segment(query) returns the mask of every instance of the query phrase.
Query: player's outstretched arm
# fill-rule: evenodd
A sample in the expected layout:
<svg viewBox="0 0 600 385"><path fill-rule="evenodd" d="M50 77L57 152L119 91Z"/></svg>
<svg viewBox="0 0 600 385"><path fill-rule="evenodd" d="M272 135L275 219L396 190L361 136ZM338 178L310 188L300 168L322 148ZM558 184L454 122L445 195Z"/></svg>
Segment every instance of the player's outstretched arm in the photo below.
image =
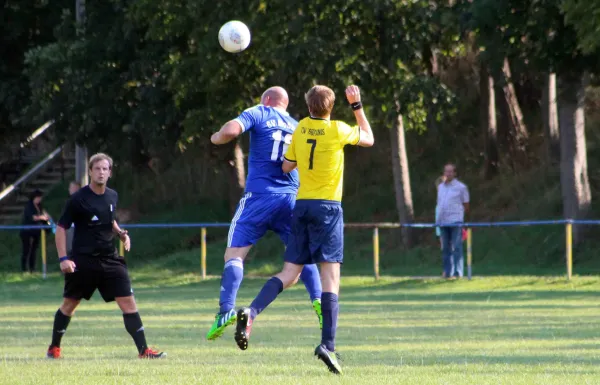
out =
<svg viewBox="0 0 600 385"><path fill-rule="evenodd" d="M361 99L360 94L360 89L356 85L352 85L347 87L346 91L346 95L348 102L352 105L357 123L360 128L360 139L357 145L363 147L370 147L374 145L374 136L370 125L362 107Z"/></svg>
<svg viewBox="0 0 600 385"><path fill-rule="evenodd" d="M239 136L243 131L242 127L239 122L235 121L236 120L231 120L224 125L218 132L214 133L211 137L211 142L216 145L220 145L225 144L230 142Z"/></svg>

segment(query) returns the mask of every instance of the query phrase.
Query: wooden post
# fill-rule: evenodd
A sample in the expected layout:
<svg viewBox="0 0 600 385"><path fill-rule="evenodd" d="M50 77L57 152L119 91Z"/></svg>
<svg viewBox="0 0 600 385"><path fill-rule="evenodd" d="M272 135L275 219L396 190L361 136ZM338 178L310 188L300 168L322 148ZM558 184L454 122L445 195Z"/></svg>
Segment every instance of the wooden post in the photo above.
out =
<svg viewBox="0 0 600 385"><path fill-rule="evenodd" d="M377 281L380 278L379 269L379 236L378 229L376 226L373 231L373 254L374 272L374 276Z"/></svg>
<svg viewBox="0 0 600 385"><path fill-rule="evenodd" d="M468 227L467 232L467 262L468 276L468 280L472 280L472 229Z"/></svg>
<svg viewBox="0 0 600 385"><path fill-rule="evenodd" d="M41 244L42 266L42 275L43 279L46 279L47 273L47 255L46 234L45 229L41 229L41 238L40 240Z"/></svg>
<svg viewBox="0 0 600 385"><path fill-rule="evenodd" d="M207 253L206 242L206 232L207 234L206 228L202 228L201 231L201 269L202 279L205 280L206 278L206 257Z"/></svg>
<svg viewBox="0 0 600 385"><path fill-rule="evenodd" d="M572 276L572 251L573 229L572 222L571 224L570 222L566 224L566 254L567 280L571 280Z"/></svg>

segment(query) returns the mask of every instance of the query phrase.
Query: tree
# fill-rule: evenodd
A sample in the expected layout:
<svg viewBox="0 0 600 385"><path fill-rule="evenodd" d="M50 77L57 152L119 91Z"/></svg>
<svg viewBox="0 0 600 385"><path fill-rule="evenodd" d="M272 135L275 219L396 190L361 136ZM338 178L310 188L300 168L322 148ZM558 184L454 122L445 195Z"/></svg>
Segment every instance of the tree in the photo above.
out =
<svg viewBox="0 0 600 385"><path fill-rule="evenodd" d="M514 149L516 153L523 155L521 160L524 161L527 159L526 148L529 135L527 128L523 120L523 115L516 93L513 83L509 62L506 56L503 61L502 70L503 77L502 86L506 103L508 107L509 115L514 137Z"/></svg>
<svg viewBox="0 0 600 385"><path fill-rule="evenodd" d="M75 142L101 150L109 147L117 157L132 153L138 166L146 167L152 156L171 154L177 150L175 144L181 136L183 115L173 104L173 96L168 89L169 73L168 59L170 50L165 43L148 44L144 39L144 33L148 26L132 24L126 12L129 2L125 0L113 0L105 2L93 2L86 5L86 29L77 35L75 21L69 8L64 10L62 21L56 28L57 42L33 48L26 55L27 73L32 91L32 98L28 111L37 121L54 120L56 129L63 141Z"/></svg>
<svg viewBox="0 0 600 385"><path fill-rule="evenodd" d="M544 75L545 82L543 89L541 102L542 106L542 115L544 130L544 136L546 151L546 158L551 163L560 162L560 140L558 114L556 77L556 73L548 73Z"/></svg>
<svg viewBox="0 0 600 385"><path fill-rule="evenodd" d="M514 162L520 164L527 161L527 148L529 133L524 120L522 110L514 85L513 76L509 59L520 53L516 43L520 39L527 7L521 2L514 0L483 0L470 2L468 5L462 4L468 30L475 31L476 41L482 51L480 58L487 67L490 75L494 77L498 86L502 88L511 130L510 145L510 151Z"/></svg>
<svg viewBox="0 0 600 385"><path fill-rule="evenodd" d="M52 3L43 1L25 0L9 0L3 2L2 19L0 26L0 86L0 133L5 143L15 144L8 138L23 139L33 131L32 122L26 119L23 113L23 108L28 105L31 92L24 71L25 63L25 53L29 48L50 43L55 40L53 30L55 26L61 19L62 7L73 7L73 1L59 0Z"/></svg>
<svg viewBox="0 0 600 385"><path fill-rule="evenodd" d="M409 164L407 156L403 116L398 113L396 125L390 130L391 136L392 168L394 179L394 184L396 203L399 218L401 224L408 224L413 222L414 218L414 213L410 180ZM413 243L413 237L410 227L401 227L402 236L403 242L405 247L410 248Z"/></svg>
<svg viewBox="0 0 600 385"><path fill-rule="evenodd" d="M561 186L563 201L563 210L565 219L582 219L588 214L591 206L591 193L587 170L587 152L585 134L585 88L587 84L587 76L575 77L565 76L559 78L561 85L559 111L561 133L560 137L561 153ZM573 226L573 241L576 245L583 238L579 226Z"/></svg>
<svg viewBox="0 0 600 385"><path fill-rule="evenodd" d="M482 104L483 117L482 122L484 129L485 146L484 157L485 162L484 169L484 177L489 180L493 178L498 172L498 147L497 130L496 107L495 97L494 80L489 74L484 64L480 64L480 92Z"/></svg>
<svg viewBox="0 0 600 385"><path fill-rule="evenodd" d="M236 140L232 145L233 149L229 153L233 155L227 165L229 169L230 187L230 210L232 214L235 210L237 203L242 196L245 188L246 172L245 173L244 154L239 140Z"/></svg>
<svg viewBox="0 0 600 385"><path fill-rule="evenodd" d="M566 23L573 27L577 34L578 40L577 47L581 49L583 54L587 55L596 53L600 47L600 43L598 40L598 29L599 27L598 16L600 12L600 5L597 1L575 0L566 0L561 2L562 9L565 14L565 19Z"/></svg>

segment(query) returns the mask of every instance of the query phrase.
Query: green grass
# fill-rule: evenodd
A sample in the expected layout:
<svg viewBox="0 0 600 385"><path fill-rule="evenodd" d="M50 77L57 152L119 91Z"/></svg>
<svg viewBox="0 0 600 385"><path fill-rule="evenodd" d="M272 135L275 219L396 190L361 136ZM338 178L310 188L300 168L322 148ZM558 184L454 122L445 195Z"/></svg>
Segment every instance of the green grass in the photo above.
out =
<svg viewBox="0 0 600 385"><path fill-rule="evenodd" d="M62 281L56 274L43 282L38 276L0 275L0 339L3 343L0 359L0 384L242 384L512 384L596 384L600 382L600 352L598 295L600 278L577 277L570 283L561 278L517 277L493 277L464 281L420 280L385 278L376 283L371 278L345 278L342 283L341 312L338 333L338 347L344 358L344 376L334 377L311 355L320 338L317 323L302 286L298 285L286 292L256 320L249 350L243 353L236 348L230 329L220 341L208 342L204 339L216 309L219 281L215 278L202 282L196 274L173 273L147 268L133 273L133 283L150 344L169 352L167 360L152 362L139 360L114 303L104 305L97 294L90 302L81 305L63 342L64 360L48 361L42 358L49 341L53 315L60 301ZM265 279L246 279L241 289L238 305L247 304L258 291Z"/></svg>

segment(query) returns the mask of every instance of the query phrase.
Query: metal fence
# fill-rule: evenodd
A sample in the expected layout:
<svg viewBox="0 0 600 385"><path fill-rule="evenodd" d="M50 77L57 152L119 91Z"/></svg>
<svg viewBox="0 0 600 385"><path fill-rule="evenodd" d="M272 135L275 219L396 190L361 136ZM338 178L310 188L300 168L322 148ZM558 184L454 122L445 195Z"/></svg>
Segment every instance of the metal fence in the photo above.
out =
<svg viewBox="0 0 600 385"><path fill-rule="evenodd" d="M549 226L564 226L565 236L566 279L571 280L573 271L573 225L600 225L600 220L568 220L507 221L499 222L471 222L443 226L467 228L466 250L468 279L472 279L472 266L473 256L472 247L473 235L472 228L493 227ZM200 250L200 262L202 279L206 279L206 268L207 246L206 236L209 228L228 228L230 223L141 223L139 224L120 224L122 228L127 229L162 228L166 229L179 228L200 228L201 245ZM345 228L358 228L371 229L373 233L372 240L373 272L375 280L380 278L379 229L397 229L402 227L435 229L441 225L434 223L414 223L406 224L382 222L380 223L346 223ZM43 267L43 276L46 277L47 254L46 245L46 231L41 231L41 248ZM51 229L52 226L44 225L32 226L0 225L0 230L43 229ZM120 241L119 250L120 255L125 255L123 243Z"/></svg>

